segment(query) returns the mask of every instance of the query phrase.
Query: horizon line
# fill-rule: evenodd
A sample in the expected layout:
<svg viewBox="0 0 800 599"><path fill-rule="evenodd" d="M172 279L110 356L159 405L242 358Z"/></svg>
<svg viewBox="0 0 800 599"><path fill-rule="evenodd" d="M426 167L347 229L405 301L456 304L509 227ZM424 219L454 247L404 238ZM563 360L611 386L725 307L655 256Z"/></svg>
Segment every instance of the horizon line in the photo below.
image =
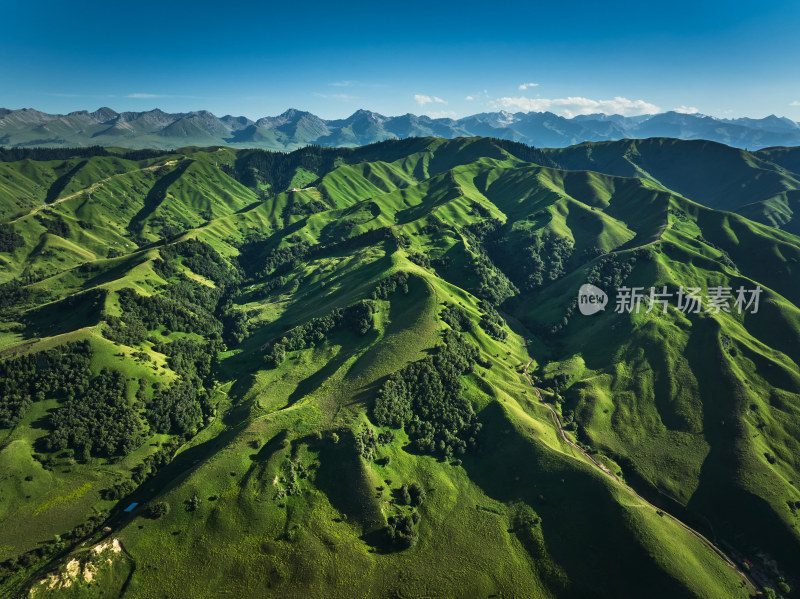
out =
<svg viewBox="0 0 800 599"><path fill-rule="evenodd" d="M10 112L33 111L51 116L67 116L83 113L92 114L105 109L110 110L118 115L125 114L144 114L157 111L169 115L183 115L207 113L219 119L227 117L236 118L245 118L254 122L264 118L272 118L281 116L293 111L309 114L325 121L345 120L361 112L365 112L385 118L395 118L406 116L424 117L434 121L458 121L482 114L508 114L512 115L549 114L567 120L572 120L582 117L620 117L625 119L648 118L666 114L675 114L692 117L703 118L709 118L720 121L763 120L770 118L784 119L800 125L800 121L773 113L763 117L720 117L699 112L684 112L675 109L636 115L625 115L618 113L608 113L598 112L568 116L549 111L527 111L521 110L514 112L506 110L485 111L468 114L460 117L436 117L423 113L408 112L394 115L385 114L366 108L360 108L345 116L332 118L325 118L307 110L293 107L289 107L282 112L274 115L265 115L255 118L244 115L236 115L229 113L220 116L207 109L200 109L177 112L167 112L157 106L146 110L126 110L120 111L105 105L94 110L80 109L64 113L56 112L47 112L33 107L11 108L0 106L0 110L6 110Z"/></svg>

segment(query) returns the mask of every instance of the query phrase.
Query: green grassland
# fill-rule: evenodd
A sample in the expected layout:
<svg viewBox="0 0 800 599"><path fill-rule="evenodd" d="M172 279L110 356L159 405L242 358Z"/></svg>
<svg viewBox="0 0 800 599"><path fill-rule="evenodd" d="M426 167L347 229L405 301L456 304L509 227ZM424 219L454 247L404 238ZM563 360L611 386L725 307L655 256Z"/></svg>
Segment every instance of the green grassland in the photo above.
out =
<svg viewBox="0 0 800 599"><path fill-rule="evenodd" d="M128 153L0 164L0 384L10 391L0 406L0 597L748 597L765 587L800 584L800 239L792 233L793 156L776 150L756 153L674 140L587 144L546 153L508 142L481 138L394 141L347 149L304 148L290 154L196 146L163 153ZM685 313L675 308L617 314L614 310L614 286L763 288L758 313ZM610 306L596 316L576 311L578 287L589 280L610 293ZM99 405L121 415L95 437L120 436L113 450L92 442L92 419L82 415ZM727 186L699 171L704 163L731 171ZM74 359L76 375L52 373L51 362ZM411 412L392 423L378 407L391 400L391 415ZM406 499L411 486L425 497Z"/></svg>

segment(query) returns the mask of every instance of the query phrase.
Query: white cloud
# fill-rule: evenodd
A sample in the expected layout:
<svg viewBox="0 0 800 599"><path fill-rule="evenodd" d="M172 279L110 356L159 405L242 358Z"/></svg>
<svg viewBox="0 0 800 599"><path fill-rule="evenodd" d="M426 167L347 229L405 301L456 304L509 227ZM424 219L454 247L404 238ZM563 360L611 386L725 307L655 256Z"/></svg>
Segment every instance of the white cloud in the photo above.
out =
<svg viewBox="0 0 800 599"><path fill-rule="evenodd" d="M683 105L672 109L674 113L675 112L683 114L696 114L700 111L695 107L691 107Z"/></svg>
<svg viewBox="0 0 800 599"><path fill-rule="evenodd" d="M632 116L646 114L654 114L660 112L660 107L642 100L632 100L622 97L616 97L611 100L597 100L581 97L571 97L554 99L517 97L500 97L491 103L497 108L530 112L541 112L548 111L568 117L579 115L600 113L607 114L618 114L626 116Z"/></svg>
<svg viewBox="0 0 800 599"><path fill-rule="evenodd" d="M159 98L164 96L158 94L142 93L133 93L125 96L127 98L142 99Z"/></svg>
<svg viewBox="0 0 800 599"><path fill-rule="evenodd" d="M465 97L466 102L467 101L473 101L474 99L474 97L470 95L469 95Z"/></svg>
<svg viewBox="0 0 800 599"><path fill-rule="evenodd" d="M448 102L436 96L426 96L428 95L414 94L414 100L421 106L430 103L437 103L446 104Z"/></svg>
<svg viewBox="0 0 800 599"><path fill-rule="evenodd" d="M800 106L800 101L796 100L789 103L789 106Z"/></svg>
<svg viewBox="0 0 800 599"><path fill-rule="evenodd" d="M519 85L519 90L523 91L531 87L536 87L540 84L536 83L524 83Z"/></svg>

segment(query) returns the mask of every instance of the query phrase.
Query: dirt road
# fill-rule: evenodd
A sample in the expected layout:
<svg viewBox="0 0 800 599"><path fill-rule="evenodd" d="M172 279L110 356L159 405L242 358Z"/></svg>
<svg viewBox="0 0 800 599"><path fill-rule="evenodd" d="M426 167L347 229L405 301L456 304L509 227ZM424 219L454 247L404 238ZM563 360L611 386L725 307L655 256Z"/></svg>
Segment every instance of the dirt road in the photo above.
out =
<svg viewBox="0 0 800 599"><path fill-rule="evenodd" d="M671 520L679 526L694 536L710 549L731 568L735 570L746 584L749 593L754 596L758 587L725 553L704 536L675 517L654 505L640 495L606 467L595 459L587 452L568 437L557 412L552 406L544 401L539 390L533 383L528 373L529 368L533 360L531 359L526 365L523 371L525 378L536 394L541 405L545 406L551 413L555 425L562 439L572 447L580 452L587 460L604 474L613 480L629 493L645 504Z"/></svg>
<svg viewBox="0 0 800 599"><path fill-rule="evenodd" d="M116 174L101 180L95 183L89 187L64 197L58 199L48 204L43 204L36 207L27 213L7 222L14 223L24 218L34 215L42 210L49 208L55 205L75 198L87 193L91 193L109 181L117 177L137 172L152 171L177 164L176 159L165 163L143 168Z"/></svg>

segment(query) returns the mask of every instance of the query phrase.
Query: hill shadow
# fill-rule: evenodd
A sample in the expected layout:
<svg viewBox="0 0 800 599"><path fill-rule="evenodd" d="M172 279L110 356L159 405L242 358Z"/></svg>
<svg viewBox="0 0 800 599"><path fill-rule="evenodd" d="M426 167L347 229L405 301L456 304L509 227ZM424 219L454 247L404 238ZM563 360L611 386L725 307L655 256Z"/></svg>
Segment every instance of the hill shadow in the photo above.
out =
<svg viewBox="0 0 800 599"><path fill-rule="evenodd" d="M340 350L336 356L313 374L299 382L294 391L290 394L285 407L289 407L318 388L328 379L336 373L350 358L359 344L359 339L352 339L343 342ZM373 330L368 334L361 338L367 344L376 340L378 336L377 331ZM334 343L337 339L341 339L342 335L337 335L327 342Z"/></svg>
<svg viewBox="0 0 800 599"><path fill-rule="evenodd" d="M141 230L145 219L152 214L165 199L168 188L177 181L194 161L191 159L186 159L182 161L171 171L157 180L151 188L145 198L143 207L132 217L126 229L133 234Z"/></svg>
<svg viewBox="0 0 800 599"><path fill-rule="evenodd" d="M77 172L81 170L88 162L87 160L83 160L67 172L56 179L48 189L45 199L45 203L50 204L55 201Z"/></svg>
<svg viewBox="0 0 800 599"><path fill-rule="evenodd" d="M327 497L333 507L338 511L361 526L365 540L373 538L375 532L381 530L385 524L383 515L377 502L374 497L375 493L364 472L360 457L355 449L355 440L349 428L336 431L340 438L339 443L326 443L319 453L320 465L316 472L315 484Z"/></svg>
<svg viewBox="0 0 800 599"><path fill-rule="evenodd" d="M23 319L25 326L23 337L29 339L36 337L50 337L74 331L78 329L97 325L100 321L101 312L105 299L106 291L97 289L73 295L61 300L27 311Z"/></svg>
<svg viewBox="0 0 800 599"><path fill-rule="evenodd" d="M478 415L483 424L477 453L467 453L462 458L462 464L469 477L488 497L507 505L520 501L534 509L542 521L532 526L510 528L510 534L515 534L534 560L552 559L565 572L570 583L566 587L565 579L553 573L544 574L544 581L560 597L587 599L613 596L624 597L640 596L644 588L648 597L663 599L687 596L687 589L658 565L639 540L626 509L616 501L607 481L587 465L558 454L522 434L509 419L500 403L492 402Z"/></svg>
<svg viewBox="0 0 800 599"><path fill-rule="evenodd" d="M699 394L703 401L703 434L711 449L701 467L698 486L687 505L687 509L700 514L707 514L714 524L717 533L738 547L753 553L766 551L785 567L794 561L800 550L800 544L768 501L752 492L747 481L758 479L762 472L771 468L763 457L761 463L749 459L745 452L750 428L742 421L742 412L751 401L749 391L733 369L718 341L719 323L705 318L694 325L685 353L693 371L704 373L697 377Z"/></svg>

